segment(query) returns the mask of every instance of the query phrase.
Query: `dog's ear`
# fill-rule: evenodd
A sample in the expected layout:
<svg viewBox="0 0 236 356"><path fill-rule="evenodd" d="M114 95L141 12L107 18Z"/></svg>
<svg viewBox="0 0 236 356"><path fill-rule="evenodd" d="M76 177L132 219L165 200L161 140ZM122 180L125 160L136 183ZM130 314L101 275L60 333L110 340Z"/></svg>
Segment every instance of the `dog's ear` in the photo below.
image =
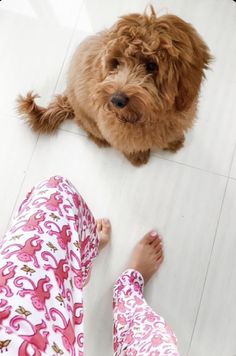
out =
<svg viewBox="0 0 236 356"><path fill-rule="evenodd" d="M204 72L207 68L212 58L209 52L209 49L203 40L192 26L174 15L166 15L165 17L170 25L170 31L172 46L172 51L171 60L176 74L177 86L177 94L175 101L176 111L182 111L187 110L191 105L193 101L198 95L202 79L205 77Z"/></svg>

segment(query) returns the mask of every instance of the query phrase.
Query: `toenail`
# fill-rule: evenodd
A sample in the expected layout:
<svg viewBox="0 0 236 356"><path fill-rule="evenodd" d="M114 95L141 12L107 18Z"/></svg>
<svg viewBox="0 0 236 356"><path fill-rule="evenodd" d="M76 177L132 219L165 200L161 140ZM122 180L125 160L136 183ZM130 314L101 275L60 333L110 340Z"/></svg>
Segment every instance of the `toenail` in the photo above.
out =
<svg viewBox="0 0 236 356"><path fill-rule="evenodd" d="M158 235L158 233L157 232L153 230L154 231L151 231L150 235L153 236L153 237Z"/></svg>

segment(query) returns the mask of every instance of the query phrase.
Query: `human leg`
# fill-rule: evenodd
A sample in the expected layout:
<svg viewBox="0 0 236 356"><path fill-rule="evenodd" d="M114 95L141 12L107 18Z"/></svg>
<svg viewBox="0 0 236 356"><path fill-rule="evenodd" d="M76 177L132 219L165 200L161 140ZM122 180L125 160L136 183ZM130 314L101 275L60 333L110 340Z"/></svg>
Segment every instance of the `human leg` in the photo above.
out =
<svg viewBox="0 0 236 356"><path fill-rule="evenodd" d="M88 278L92 263L98 252L99 242L96 222L85 202L70 182L61 176L55 176L42 182L35 186L22 203L11 226L3 238L0 248L0 314L1 320L0 339L13 356L16 346L21 356L26 355L28 351L35 350L35 355L52 354L56 350L65 354L78 355L83 355L83 288Z"/></svg>
<svg viewBox="0 0 236 356"><path fill-rule="evenodd" d="M168 354L174 356L179 355L176 344L176 337L164 319L152 310L145 300L143 294L143 289L144 285L159 267L163 259L163 254L161 242L158 236L153 233L153 237L151 233L145 236L139 243L134 250L129 267L120 277L115 284L113 300L114 318L114 346L115 356L127 356L164 355Z"/></svg>

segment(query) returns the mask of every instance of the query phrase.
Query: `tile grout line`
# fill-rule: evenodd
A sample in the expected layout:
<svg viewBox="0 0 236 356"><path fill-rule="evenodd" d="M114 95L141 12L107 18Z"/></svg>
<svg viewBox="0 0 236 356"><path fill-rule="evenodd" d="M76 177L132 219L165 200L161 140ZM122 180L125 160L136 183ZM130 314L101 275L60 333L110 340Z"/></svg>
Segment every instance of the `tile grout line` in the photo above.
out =
<svg viewBox="0 0 236 356"><path fill-rule="evenodd" d="M160 156L155 153L153 153L152 156L159 158L166 161L171 162L187 167L191 168L204 172L209 173L213 175L220 176L226 178L230 177L229 176L224 174L219 173L205 169L188 164L181 162L166 158ZM229 170L231 168L231 164L230 162L230 166ZM234 155L234 150L233 153Z"/></svg>
<svg viewBox="0 0 236 356"><path fill-rule="evenodd" d="M229 174L227 175L213 171L212 171L202 168L192 165L181 162L166 158L160 156L154 152L155 153L151 153L151 157L170 162L170 163L174 163L178 165L190 168L217 176L225 178L229 178L235 180L236 180L236 177L232 177L229 175L232 167L233 159L230 162ZM87 138L87 137L86 133L80 132L75 132L68 129L63 128L59 127L58 130L59 131L67 132L68 133L74 135L81 136L79 137ZM234 159L234 155L236 154L236 144L235 147L233 151L233 157ZM16 117L14 116L9 114L5 114L9 117ZM55 90L54 88L53 93Z"/></svg>
<svg viewBox="0 0 236 356"><path fill-rule="evenodd" d="M206 271L204 280L201 294L195 319L191 336L187 353L187 356L189 356L189 354L191 347L198 319L205 290L205 288L207 281L209 270L211 262L212 254L214 249L216 237L218 230L219 225L223 209L223 206L225 201L225 197L229 181L229 179L228 177L226 184L219 212L219 214L216 225L213 241L207 266L207 270Z"/></svg>
<svg viewBox="0 0 236 356"><path fill-rule="evenodd" d="M236 154L236 142L234 148L233 152L230 166L228 176L228 178L233 178L230 176L232 169L233 164Z"/></svg>
<svg viewBox="0 0 236 356"><path fill-rule="evenodd" d="M56 90L62 73L66 60L71 45L76 32L77 25L80 14L80 10L81 10L83 5L83 1L81 1L81 4L78 10L78 14L75 21L73 30L72 31L72 35L71 33L70 39L67 46L65 55L63 59L62 63L57 80L56 81L52 94L53 95L54 95Z"/></svg>
<svg viewBox="0 0 236 356"><path fill-rule="evenodd" d="M21 182L18 190L18 194L17 195L7 223L7 228L12 220L16 205L22 189L25 180L35 152L40 136L40 133L37 137L36 141L27 165ZM73 30L67 45L64 57L62 61L62 64L55 84L53 89L52 90L51 96L53 96L57 87L64 66L69 50L71 44L76 30L76 27L80 13L80 11L83 5L83 0L78 10L78 16L77 16L75 21Z"/></svg>
<svg viewBox="0 0 236 356"><path fill-rule="evenodd" d="M230 178L228 177L230 176L219 173L211 171L198 167L187 164L173 160L168 159L155 154L156 153L151 153L151 157L166 161L182 166L200 171L217 176L225 178ZM60 131L71 133L69 134L76 135L82 137L87 138L87 135L82 133L78 133L62 128L57 129ZM230 163L230 168L228 169L231 169L231 165ZM234 152L233 153L234 155Z"/></svg>
<svg viewBox="0 0 236 356"><path fill-rule="evenodd" d="M29 168L38 143L39 139L41 135L39 134L36 140L36 142L34 147L32 151L32 153L27 166L25 170L25 173L20 184L17 196L13 205L10 216L7 223L7 227L8 227L10 222L11 222L16 206L22 187L27 175L27 172ZM217 176L227 178L227 183L225 184L228 184L229 179L236 180L236 178L228 176L202 169L201 168L185 164L181 162L170 160L159 156L155 154L152 154L151 156L158 159L166 161L182 166L196 170L200 171ZM64 129L60 128L57 130L61 131L87 139L87 138L86 134L81 133L77 133ZM234 156L234 152L229 171L230 173L232 165ZM235 147L234 151L236 151L236 147Z"/></svg>
<svg viewBox="0 0 236 356"><path fill-rule="evenodd" d="M187 356L189 356L189 352L190 352L194 335L196 328L196 326L202 303L205 291L205 288L207 281L210 267L215 244L218 230L222 214L224 204L227 190L228 189L229 181L232 179L229 175L231 171L233 163L234 158L236 153L236 144L233 151L233 152L229 169L229 174L228 174L223 196L220 208L219 213L218 219L216 225L214 237L208 263L203 285L200 299L197 311L193 328L191 336L187 353Z"/></svg>
<svg viewBox="0 0 236 356"><path fill-rule="evenodd" d="M18 190L18 192L16 196L15 201L12 208L10 216L7 223L7 228L12 220L13 216L16 206L18 199L22 190L22 187L26 178L27 172L29 168L31 163L37 146L40 137L40 133L37 137L36 141L34 146L30 157L27 165L25 169L25 173L24 174Z"/></svg>
<svg viewBox="0 0 236 356"><path fill-rule="evenodd" d="M68 132L68 133L80 136L87 138L87 134L85 133L79 133L78 131L78 133L71 131L67 129L61 128L59 127L58 129L59 131Z"/></svg>

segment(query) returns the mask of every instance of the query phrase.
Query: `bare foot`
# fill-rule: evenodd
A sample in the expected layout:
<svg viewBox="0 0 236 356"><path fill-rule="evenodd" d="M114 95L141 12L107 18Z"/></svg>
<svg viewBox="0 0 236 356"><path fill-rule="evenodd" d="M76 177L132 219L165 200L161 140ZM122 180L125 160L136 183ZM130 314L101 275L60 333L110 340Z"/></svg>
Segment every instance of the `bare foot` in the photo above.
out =
<svg viewBox="0 0 236 356"><path fill-rule="evenodd" d="M109 220L107 219L97 219L96 221L98 234L99 236L99 251L105 247L108 243L110 241L111 233L111 224ZM88 283L90 279L91 273L91 268L86 279L84 285L85 287Z"/></svg>
<svg viewBox="0 0 236 356"><path fill-rule="evenodd" d="M99 250L103 249L108 243L110 241L111 233L111 224L109 220L107 219L99 219L96 221L97 225L97 229L99 236Z"/></svg>
<svg viewBox="0 0 236 356"><path fill-rule="evenodd" d="M142 275L144 279L144 283L147 283L152 276L159 268L164 258L163 253L162 243L160 238L156 231L151 231L144 236L138 243L134 249L128 267L129 268L139 271Z"/></svg>

